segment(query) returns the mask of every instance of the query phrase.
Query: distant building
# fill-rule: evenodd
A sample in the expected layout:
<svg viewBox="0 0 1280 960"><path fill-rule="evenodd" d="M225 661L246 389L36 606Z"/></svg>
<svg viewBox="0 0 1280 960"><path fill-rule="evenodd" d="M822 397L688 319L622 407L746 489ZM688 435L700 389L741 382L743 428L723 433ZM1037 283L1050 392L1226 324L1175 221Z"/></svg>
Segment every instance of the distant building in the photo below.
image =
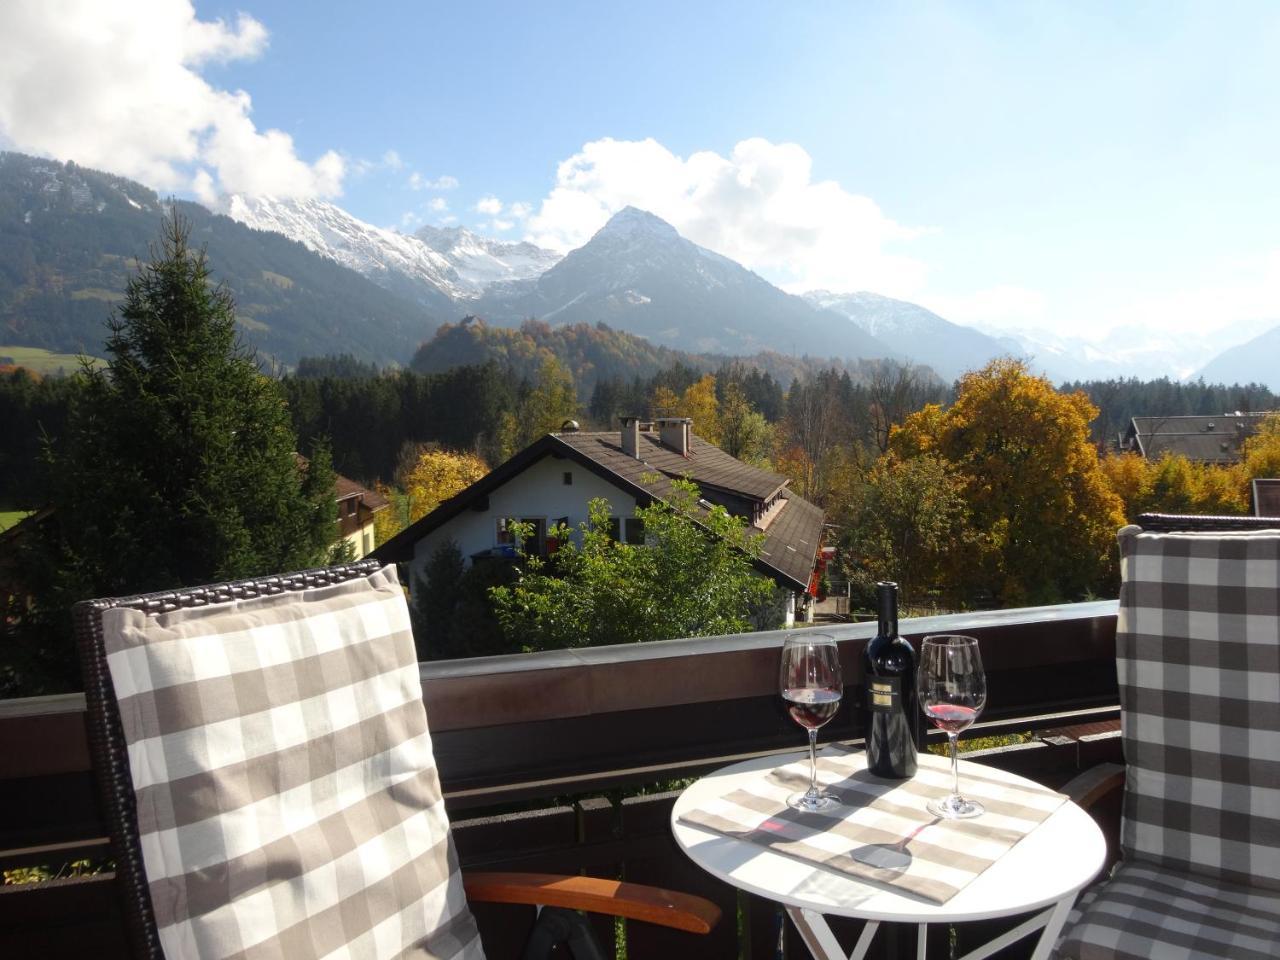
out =
<svg viewBox="0 0 1280 960"><path fill-rule="evenodd" d="M1149 460L1155 460L1167 453L1181 455L1192 461L1212 463L1234 463L1241 459L1243 441L1255 433L1267 412L1236 413L1213 416L1134 417L1118 441L1121 451L1135 452Z"/></svg>
<svg viewBox="0 0 1280 960"><path fill-rule="evenodd" d="M686 476L699 487L703 509L717 504L746 521L750 532L764 534L762 553L752 561L757 571L788 591L787 624L809 609L823 529L824 511L787 490L788 480L775 473L745 464L692 433L692 421L686 418L662 418L651 424L624 417L622 431L592 432L567 431L544 436L372 552L377 560L410 564L413 585L432 554L449 539L457 543L468 563L481 557L515 556L515 543L509 527L514 520L533 525L536 551L548 551L547 531L560 523L575 528L587 519L589 501L598 497L609 501L615 522L614 535L625 542L643 543L643 531L633 512L669 494L671 481Z"/></svg>
<svg viewBox="0 0 1280 960"><path fill-rule="evenodd" d="M334 492L338 516L339 535L352 545L355 559L362 559L373 551L375 542L374 515L390 506L389 501L381 495L340 474L335 474L335 485ZM300 454L294 454L301 468L307 467L308 459Z"/></svg>

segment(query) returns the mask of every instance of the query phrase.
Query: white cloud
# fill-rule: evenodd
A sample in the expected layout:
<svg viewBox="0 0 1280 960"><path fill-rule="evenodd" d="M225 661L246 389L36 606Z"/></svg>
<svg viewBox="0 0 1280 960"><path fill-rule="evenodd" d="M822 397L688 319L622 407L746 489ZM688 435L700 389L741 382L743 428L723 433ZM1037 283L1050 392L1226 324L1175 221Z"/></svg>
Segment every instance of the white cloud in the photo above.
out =
<svg viewBox="0 0 1280 960"><path fill-rule="evenodd" d="M456 178L447 174L434 179L427 178L415 170L408 178L408 186L415 191L429 190L440 191L456 189L460 183Z"/></svg>
<svg viewBox="0 0 1280 960"><path fill-rule="evenodd" d="M515 225L514 221L495 218L489 222L488 226L495 231L500 232L505 232L511 230Z"/></svg>
<svg viewBox="0 0 1280 960"><path fill-rule="evenodd" d="M1038 291L1010 285L997 285L968 294L955 296L921 296L920 303L952 322L967 324L980 324L1013 329L1037 327L1043 325L1048 304L1044 295Z"/></svg>
<svg viewBox="0 0 1280 960"><path fill-rule="evenodd" d="M493 196L486 196L479 200L475 205L474 209L480 213L491 216L495 216L501 213L503 209L503 203L497 198Z"/></svg>
<svg viewBox="0 0 1280 960"><path fill-rule="evenodd" d="M523 201L511 203L506 212L512 217L519 220L525 220L532 214L532 204Z"/></svg>
<svg viewBox="0 0 1280 960"><path fill-rule="evenodd" d="M389 149L384 154L382 158L382 165L388 169L398 171L404 167L404 162L397 150Z"/></svg>
<svg viewBox="0 0 1280 960"><path fill-rule="evenodd" d="M453 215L449 215L438 218L437 222L441 225L449 225L457 222L458 218Z"/></svg>
<svg viewBox="0 0 1280 960"><path fill-rule="evenodd" d="M161 190L190 189L205 197L218 191L285 196L340 195L347 162L332 150L311 164L299 157L291 136L277 129L259 130L251 119L252 103L248 92L218 89L198 73L203 64L258 57L267 49L267 28L247 14L240 14L232 26L221 20L199 21L188 0L133 0L123 5L95 0L8 0L0 5L0 143L20 150L67 159L135 178Z"/></svg>
<svg viewBox="0 0 1280 960"><path fill-rule="evenodd" d="M430 210L437 213L443 213L448 211L449 207L447 200L442 197L434 197L429 201L427 205Z"/></svg>
<svg viewBox="0 0 1280 960"><path fill-rule="evenodd" d="M1080 318L1083 326L1092 333L1127 326L1186 334L1216 331L1235 333L1242 340L1280 322L1280 247L1255 256L1230 259L1208 264L1198 275L1181 277L1157 290L1136 290L1125 296L1115 297Z"/></svg>
<svg viewBox="0 0 1280 960"><path fill-rule="evenodd" d="M922 288L925 270L922 262L890 251L889 245L916 237L925 231L902 226L887 217L872 199L851 193L833 180L814 181L811 158L801 146L755 138L738 142L728 157L706 150L681 159L652 138L641 141L598 140L585 144L580 152L559 164L555 186L528 223L528 238L539 244L564 251L582 244L614 213L629 204L647 210L671 223L683 236L761 272L792 290L823 288L839 291L873 289L890 295L909 296Z"/></svg>

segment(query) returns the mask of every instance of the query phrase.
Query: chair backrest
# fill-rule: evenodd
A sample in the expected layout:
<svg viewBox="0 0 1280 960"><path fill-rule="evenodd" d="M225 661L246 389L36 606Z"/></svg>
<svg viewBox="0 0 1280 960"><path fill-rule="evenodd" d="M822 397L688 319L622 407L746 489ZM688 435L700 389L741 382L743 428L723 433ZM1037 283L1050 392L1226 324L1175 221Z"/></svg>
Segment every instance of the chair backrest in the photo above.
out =
<svg viewBox="0 0 1280 960"><path fill-rule="evenodd" d="M85 678L91 742L136 954L145 957L321 957L343 949L360 956L480 957L478 932L465 900L435 767L404 595L393 569L367 563L133 598L89 601L76 606L75 621Z"/></svg>
<svg viewBox="0 0 1280 960"><path fill-rule="evenodd" d="M1122 581L1117 632L1117 662L1127 771L1121 844L1125 857L1150 861L1235 882L1280 889L1280 529L1155 532L1130 525L1119 532Z"/></svg>

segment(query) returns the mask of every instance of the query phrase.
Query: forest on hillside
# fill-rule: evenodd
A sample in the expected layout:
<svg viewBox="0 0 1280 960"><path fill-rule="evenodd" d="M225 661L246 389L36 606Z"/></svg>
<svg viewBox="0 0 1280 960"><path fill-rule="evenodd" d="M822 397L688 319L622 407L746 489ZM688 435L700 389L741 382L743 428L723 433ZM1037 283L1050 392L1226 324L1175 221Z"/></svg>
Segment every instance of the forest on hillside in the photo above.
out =
<svg viewBox="0 0 1280 960"><path fill-rule="evenodd" d="M647 380L664 371L679 366L706 373L734 364L766 374L787 389L791 383L830 368L848 374L856 382L865 382L882 363L873 359L848 361L764 351L748 356L692 353L654 344L646 338L612 328L603 322L554 326L542 320L527 320L515 328L491 325L476 317L469 317L456 324L444 324L416 351L409 368L422 373L439 373L458 365L496 363L511 370L517 377L533 378L547 359L553 357L570 373L580 397L589 398L598 383L604 380L624 381ZM933 374L922 369L920 375L935 380Z"/></svg>
<svg viewBox="0 0 1280 960"><path fill-rule="evenodd" d="M574 417L585 427L614 429L619 415L659 416L692 410L698 432L708 431L706 402L698 411L699 384L708 379L716 403L743 406L770 432L768 460L777 459L774 449L785 434L809 463L795 482L810 495L820 489L821 465L831 447L886 450L889 426L928 403L948 404L953 390L918 368L887 363L855 370L813 365L787 380L744 358L697 358L656 347L635 366L637 339L602 326L553 329L535 322L514 330L473 324L445 325L443 343L464 338L505 348L499 355L433 372L382 368L352 355L306 358L282 381L295 429L304 448L321 438L330 441L337 470L367 483L393 483L406 451L424 444L476 452L492 465L510 453L513 445ZM56 442L77 387L75 377L44 376L14 367L0 372L0 508L38 507L41 487L38 464L42 442ZM1146 415L1217 414L1238 409L1269 410L1280 408L1280 398L1258 385L1219 385L1127 379L1066 384L1061 392L1083 391L1100 412L1091 425L1092 440L1105 451L1132 417ZM609 362L610 355L632 357L633 363Z"/></svg>

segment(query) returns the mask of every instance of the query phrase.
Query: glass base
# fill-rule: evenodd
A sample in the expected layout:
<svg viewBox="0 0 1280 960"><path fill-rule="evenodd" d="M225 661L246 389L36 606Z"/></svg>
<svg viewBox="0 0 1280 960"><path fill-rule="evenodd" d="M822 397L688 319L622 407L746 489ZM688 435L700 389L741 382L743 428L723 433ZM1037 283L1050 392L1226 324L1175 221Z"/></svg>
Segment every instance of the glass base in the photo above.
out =
<svg viewBox="0 0 1280 960"><path fill-rule="evenodd" d="M968 819L977 817L985 813L985 809L980 803L966 799L959 795L952 795L944 798L929 801L926 805L927 810L933 815L944 819Z"/></svg>
<svg viewBox="0 0 1280 960"><path fill-rule="evenodd" d="M809 812L818 812L832 810L840 805L837 798L825 792L819 791L816 796L803 792L793 794L787 798L787 805L794 809Z"/></svg>

